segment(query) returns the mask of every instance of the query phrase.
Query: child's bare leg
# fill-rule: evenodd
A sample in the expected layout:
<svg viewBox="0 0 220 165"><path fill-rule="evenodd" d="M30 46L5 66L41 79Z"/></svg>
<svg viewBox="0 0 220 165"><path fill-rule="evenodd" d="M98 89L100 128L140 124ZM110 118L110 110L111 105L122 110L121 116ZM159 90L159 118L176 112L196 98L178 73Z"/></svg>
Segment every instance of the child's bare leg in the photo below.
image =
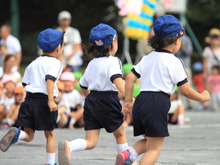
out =
<svg viewBox="0 0 220 165"><path fill-rule="evenodd" d="M71 117L75 119L77 121L82 118L83 118L83 109L81 108L79 109L75 112L71 112Z"/></svg>
<svg viewBox="0 0 220 165"><path fill-rule="evenodd" d="M83 127L85 124L83 118L83 117L77 121L77 124L79 127Z"/></svg>
<svg viewBox="0 0 220 165"><path fill-rule="evenodd" d="M138 155L140 155L146 152L146 148L147 140L145 136L143 135L145 138L145 139L140 140L136 142L133 146L134 150L136 151Z"/></svg>
<svg viewBox="0 0 220 165"><path fill-rule="evenodd" d="M47 142L46 143L46 149L47 153L55 153L55 147L56 143L55 138L55 130L51 131L44 131Z"/></svg>
<svg viewBox="0 0 220 165"><path fill-rule="evenodd" d="M117 152L119 153L123 151L128 149L128 145L126 135L125 129L123 124L114 132L113 133L115 137L117 145L116 144Z"/></svg>
<svg viewBox="0 0 220 165"><path fill-rule="evenodd" d="M29 128L24 128L24 130L25 136L23 140L27 142L29 142L33 140L34 136L34 130L33 130Z"/></svg>
<svg viewBox="0 0 220 165"><path fill-rule="evenodd" d="M172 117L171 122L178 122L178 124L184 124L184 106L183 105L179 105Z"/></svg>
<svg viewBox="0 0 220 165"><path fill-rule="evenodd" d="M87 143L86 150L89 150L95 148L97 144L99 138L100 130L101 129L96 129L98 130L90 130L86 131L86 141Z"/></svg>
<svg viewBox="0 0 220 165"><path fill-rule="evenodd" d="M0 106L0 125L4 116L4 112L5 106L1 105Z"/></svg>
<svg viewBox="0 0 220 165"><path fill-rule="evenodd" d="M19 111L20 105L16 106L15 105L13 116L12 114L11 119L15 122L17 120Z"/></svg>
<svg viewBox="0 0 220 165"><path fill-rule="evenodd" d="M60 119L57 124L58 126L58 128L62 128L67 124L68 120L68 119L65 113L61 113L63 114L60 114Z"/></svg>
<svg viewBox="0 0 220 165"><path fill-rule="evenodd" d="M45 135L47 142L46 140L46 145L47 157L46 164L54 164L55 162L55 153L56 143L55 134L55 130L51 130L53 131L44 131Z"/></svg>
<svg viewBox="0 0 220 165"><path fill-rule="evenodd" d="M140 165L153 165L155 164L158 157L161 151L163 145L164 139L164 137L147 137L146 150L147 151L143 156L140 162Z"/></svg>
<svg viewBox="0 0 220 165"><path fill-rule="evenodd" d="M83 108L79 108L79 110L78 108L76 112L71 112L71 118L69 128L72 128L75 123L79 120L83 118Z"/></svg>

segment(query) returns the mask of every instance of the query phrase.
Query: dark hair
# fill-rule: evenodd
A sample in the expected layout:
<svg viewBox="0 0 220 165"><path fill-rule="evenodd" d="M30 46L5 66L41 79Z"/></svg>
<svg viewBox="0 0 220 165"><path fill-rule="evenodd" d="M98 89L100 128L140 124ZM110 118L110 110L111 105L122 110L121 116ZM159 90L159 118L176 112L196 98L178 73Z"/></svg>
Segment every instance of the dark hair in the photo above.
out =
<svg viewBox="0 0 220 165"><path fill-rule="evenodd" d="M218 71L220 74L220 66L218 65L213 65L212 68L213 69L219 70Z"/></svg>
<svg viewBox="0 0 220 165"><path fill-rule="evenodd" d="M113 48L112 44L104 47L96 47L91 44L91 43L88 45L82 44L83 49L84 53L85 54L89 56L90 57L94 57L100 55L107 56L111 55L109 53ZM115 39L117 40L118 37L117 34Z"/></svg>
<svg viewBox="0 0 220 165"><path fill-rule="evenodd" d="M16 56L14 55L9 54L7 55L6 56L4 60L4 63L8 61L11 57L14 57L16 60Z"/></svg>
<svg viewBox="0 0 220 165"><path fill-rule="evenodd" d="M166 37L162 38L154 36L149 39L148 42L148 43L152 48L157 49L161 49L167 46L172 44L179 38L183 36L184 35L179 34L174 36L168 37Z"/></svg>
<svg viewBox="0 0 220 165"><path fill-rule="evenodd" d="M87 46L88 45L83 44L82 46L85 54L86 54L91 57L96 57L94 56L101 55L108 56L110 55L109 52L112 48L112 45L111 45L104 47L96 47L91 44Z"/></svg>

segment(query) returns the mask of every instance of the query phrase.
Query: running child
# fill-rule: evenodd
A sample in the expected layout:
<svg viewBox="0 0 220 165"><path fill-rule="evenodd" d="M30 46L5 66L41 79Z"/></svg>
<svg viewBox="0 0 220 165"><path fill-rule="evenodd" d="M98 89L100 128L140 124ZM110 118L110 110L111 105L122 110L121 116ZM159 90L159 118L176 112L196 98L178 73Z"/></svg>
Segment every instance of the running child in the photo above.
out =
<svg viewBox="0 0 220 165"><path fill-rule="evenodd" d="M170 106L170 97L174 92L174 88L176 83L182 94L188 98L191 99L204 102L210 99L210 94L206 91L204 91L200 94L193 90L189 85L187 79L187 75L184 69L182 62L177 58L174 55L179 49L181 45L181 39L184 29L181 25L178 19L171 15L165 15L157 18L153 26L155 34L149 41L149 44L156 50L145 56L144 56L140 62L136 65L128 75L126 79L125 90L125 103L124 108L127 113L132 113L134 130L134 136L144 135L144 139L138 141L131 147L127 150L118 154L116 160L116 165L131 165L136 159L139 154L145 153L140 161L140 165L154 165L160 153L165 137L169 136L167 116ZM141 76L141 92L136 99L134 105L132 101L133 87L135 80Z"/></svg>
<svg viewBox="0 0 220 165"><path fill-rule="evenodd" d="M84 118L86 135L86 139L78 139L71 141L61 140L58 144L58 161L60 165L70 165L70 156L71 152L86 150L90 150L94 148L97 144L101 128L105 128L108 133L113 133L115 137L117 145L116 145L118 153L126 150L128 146L126 136L125 130L123 125L124 119L123 121L124 116L121 111L121 105L119 101L118 94L118 90L124 95L124 82L122 78L121 63L119 59L115 55L118 49L117 34L116 30L109 26L105 24L99 24L91 30L89 39L91 44L90 46L85 48L86 54L88 55L92 55L95 57L90 62L87 67L83 76L80 80L80 85L82 89L82 92L86 98L84 108Z"/></svg>
<svg viewBox="0 0 220 165"><path fill-rule="evenodd" d="M4 152L8 150L11 145L15 143L19 140L23 140L29 142L33 140L35 130L43 130L46 138L46 147L47 157L46 164L55 165L55 133L54 129L56 124L57 116L57 106L54 101L54 97L58 96L58 90L55 83L58 80L63 68L62 67L61 58L62 60L62 51L63 37L64 33L62 32L51 29L47 29L39 33L37 41L38 46L42 49L44 54L36 59L26 68L22 82L24 89L27 94L25 100L21 105L18 117L17 126L22 129L15 128L11 128L5 136L1 139L0 144L0 149Z"/></svg>

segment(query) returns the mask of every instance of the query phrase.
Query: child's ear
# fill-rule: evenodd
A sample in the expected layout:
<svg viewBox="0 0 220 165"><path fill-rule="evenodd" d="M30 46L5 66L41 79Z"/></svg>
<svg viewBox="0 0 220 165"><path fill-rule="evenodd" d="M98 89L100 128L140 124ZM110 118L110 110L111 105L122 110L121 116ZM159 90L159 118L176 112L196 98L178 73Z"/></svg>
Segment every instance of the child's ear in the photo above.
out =
<svg viewBox="0 0 220 165"><path fill-rule="evenodd" d="M179 45L178 44L181 40L181 38L178 38L174 43L175 45Z"/></svg>

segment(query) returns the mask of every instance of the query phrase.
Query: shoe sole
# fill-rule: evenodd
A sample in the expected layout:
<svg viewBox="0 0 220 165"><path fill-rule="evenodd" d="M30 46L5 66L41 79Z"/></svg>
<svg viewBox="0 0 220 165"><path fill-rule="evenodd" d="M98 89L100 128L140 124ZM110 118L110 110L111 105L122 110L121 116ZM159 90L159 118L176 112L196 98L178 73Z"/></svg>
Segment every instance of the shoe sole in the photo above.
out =
<svg viewBox="0 0 220 165"><path fill-rule="evenodd" d="M68 155L68 142L65 140L61 140L60 142L59 140L58 147L58 161L59 165L70 165L70 157Z"/></svg>
<svg viewBox="0 0 220 165"><path fill-rule="evenodd" d="M0 143L0 147L1 151L6 152L10 147L16 138L16 136L18 132L17 128L11 128L1 140Z"/></svg>
<svg viewBox="0 0 220 165"><path fill-rule="evenodd" d="M115 165L124 165L125 161L124 162L125 159L123 154L119 153L116 158L116 162Z"/></svg>

